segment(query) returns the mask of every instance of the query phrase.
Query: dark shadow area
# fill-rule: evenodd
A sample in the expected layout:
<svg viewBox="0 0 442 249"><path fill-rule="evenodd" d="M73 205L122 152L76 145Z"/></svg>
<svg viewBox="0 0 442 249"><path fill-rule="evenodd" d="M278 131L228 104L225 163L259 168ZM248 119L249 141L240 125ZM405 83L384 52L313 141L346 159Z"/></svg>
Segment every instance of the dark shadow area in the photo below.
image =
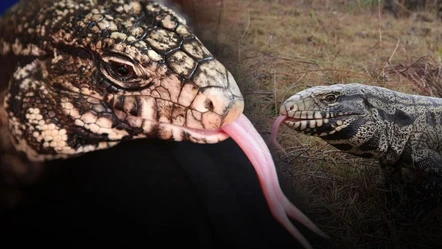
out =
<svg viewBox="0 0 442 249"><path fill-rule="evenodd" d="M297 243L272 217L263 196L253 167L237 145L231 139L214 145L202 145L184 142L180 143L155 140L142 140L127 142L108 150L99 151L65 161L53 161L47 164L45 174L38 183L25 191L26 199L14 209L3 209L0 223L2 244L13 245L17 248L29 245L37 246L72 248L95 246L110 248L142 248L158 245L162 248L169 246L190 246L194 248L299 248Z"/></svg>

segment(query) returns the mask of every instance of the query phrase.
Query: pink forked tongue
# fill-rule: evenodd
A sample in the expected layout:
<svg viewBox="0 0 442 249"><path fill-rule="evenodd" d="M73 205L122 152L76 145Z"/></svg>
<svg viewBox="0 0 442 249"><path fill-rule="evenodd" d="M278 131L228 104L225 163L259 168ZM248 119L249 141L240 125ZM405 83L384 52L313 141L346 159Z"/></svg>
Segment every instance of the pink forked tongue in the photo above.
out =
<svg viewBox="0 0 442 249"><path fill-rule="evenodd" d="M282 146L278 143L277 138L278 132L281 125L288 117L284 115L281 115L275 120L272 126L271 132L270 139L269 143L274 145L279 149L285 153L286 153Z"/></svg>
<svg viewBox="0 0 442 249"><path fill-rule="evenodd" d="M304 236L296 229L289 219L288 216L297 220L311 230L324 237L329 237L324 233L314 224L298 209L289 201L280 188L275 166L270 152L263 139L246 116L242 114L236 121L231 124L222 127L222 130L230 136L242 149L250 160L256 171L266 200L272 214L288 231L293 236L306 248L311 248L311 246Z"/></svg>

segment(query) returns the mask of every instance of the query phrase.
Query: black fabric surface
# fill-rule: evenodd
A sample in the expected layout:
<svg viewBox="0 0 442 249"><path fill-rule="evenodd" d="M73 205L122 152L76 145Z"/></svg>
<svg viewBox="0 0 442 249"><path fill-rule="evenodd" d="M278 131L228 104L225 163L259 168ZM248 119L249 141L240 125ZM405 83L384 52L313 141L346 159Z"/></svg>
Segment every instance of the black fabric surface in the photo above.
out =
<svg viewBox="0 0 442 249"><path fill-rule="evenodd" d="M41 181L27 191L28 199L17 208L4 212L0 217L0 239L3 245L10 244L19 249L29 245L50 248L83 248L87 247L112 248L165 248L171 246L188 246L192 248L297 248L299 245L271 215L261 191L255 171L244 154L232 139L213 145L203 145L185 142L180 143L157 140L141 140L126 142L111 149L89 153L75 159L54 161L47 164L45 175Z"/></svg>

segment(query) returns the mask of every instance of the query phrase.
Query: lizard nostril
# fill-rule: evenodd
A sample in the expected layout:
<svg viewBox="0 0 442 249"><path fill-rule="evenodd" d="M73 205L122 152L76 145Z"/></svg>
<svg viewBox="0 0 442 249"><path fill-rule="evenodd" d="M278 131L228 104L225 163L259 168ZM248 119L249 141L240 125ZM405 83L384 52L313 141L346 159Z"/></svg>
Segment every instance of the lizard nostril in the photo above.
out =
<svg viewBox="0 0 442 249"><path fill-rule="evenodd" d="M295 110L294 109L294 105L293 105L288 109L291 111Z"/></svg>
<svg viewBox="0 0 442 249"><path fill-rule="evenodd" d="M205 101L204 105L206 109L210 110L208 111L213 111L214 109L214 105L212 101L211 101L208 97Z"/></svg>

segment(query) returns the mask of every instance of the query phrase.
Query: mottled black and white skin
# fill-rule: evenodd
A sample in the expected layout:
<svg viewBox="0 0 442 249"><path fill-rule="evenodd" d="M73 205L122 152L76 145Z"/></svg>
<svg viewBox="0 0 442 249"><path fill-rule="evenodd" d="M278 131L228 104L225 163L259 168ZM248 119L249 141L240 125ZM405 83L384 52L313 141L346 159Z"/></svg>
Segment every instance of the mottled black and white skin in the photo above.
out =
<svg viewBox="0 0 442 249"><path fill-rule="evenodd" d="M339 84L327 86L320 86L309 88L292 96L283 103L280 109L280 114L286 117L284 124L293 129L308 135L318 136L323 140L340 150L361 157L378 159L387 179L401 182L403 168L440 177L442 172L442 99L438 98L407 94L380 87L354 83L352 84Z"/></svg>
<svg viewBox="0 0 442 249"><path fill-rule="evenodd" d="M218 132L218 128L235 120L243 112L243 97L230 72L212 55L189 29L184 19L167 7L151 1L105 0L24 0L17 4L0 19L0 62L2 66L0 87L2 108L7 116L2 118L9 120L9 129L15 149L25 153L31 161L41 161L72 156L95 150L108 148L123 140L148 137L179 141L188 140L199 143L215 143L228 138L227 134Z"/></svg>
<svg viewBox="0 0 442 249"><path fill-rule="evenodd" d="M220 132L218 128L234 121L243 111L243 98L233 76L206 48L186 24L186 20L174 11L163 4L150 1L108 0L23 0L0 16L0 169L8 185L1 188L8 196L15 190L6 188L15 184L33 183L41 173L44 161L67 158L116 145L121 141L139 138L155 138L179 141L188 140L198 143L215 143L229 138L224 132Z"/></svg>

